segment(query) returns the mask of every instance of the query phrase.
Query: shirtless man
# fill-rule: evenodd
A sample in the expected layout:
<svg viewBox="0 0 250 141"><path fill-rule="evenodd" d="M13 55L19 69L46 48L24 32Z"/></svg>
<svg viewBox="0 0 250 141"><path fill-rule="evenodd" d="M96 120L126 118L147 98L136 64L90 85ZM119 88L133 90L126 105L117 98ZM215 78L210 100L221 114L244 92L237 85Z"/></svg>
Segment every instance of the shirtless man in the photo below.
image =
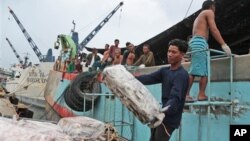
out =
<svg viewBox="0 0 250 141"><path fill-rule="evenodd" d="M101 63L105 63L108 59L110 57L110 53L109 44L105 44L105 50L103 54L103 59L102 57Z"/></svg>
<svg viewBox="0 0 250 141"><path fill-rule="evenodd" d="M226 53L227 55L231 55L231 51L229 47L225 42L220 33L220 32L217 27L215 21L215 5L214 1L210 0L207 0L203 2L203 3L201 12L195 20L193 25L192 38L189 42L189 46L192 52L195 51L208 48L208 44L207 42L209 35L209 31L210 31L215 40L220 44L222 48ZM195 76L201 77L200 78L199 85L199 89L198 100L207 100L207 95L206 97L205 91L208 79L207 80L208 75L207 62L207 54L206 50L201 52L193 53L191 59L191 63L189 73L189 88L186 97L186 102L191 102L193 101L191 96L190 96L189 92L192 86Z"/></svg>
<svg viewBox="0 0 250 141"><path fill-rule="evenodd" d="M115 56L115 51L118 47L119 49L119 40L117 39L114 40L114 45L111 45L110 50L110 55L113 60Z"/></svg>
<svg viewBox="0 0 250 141"><path fill-rule="evenodd" d="M120 50L119 48L115 50L115 55L113 63L113 65L121 64L123 57L123 55L121 55L121 48Z"/></svg>
<svg viewBox="0 0 250 141"><path fill-rule="evenodd" d="M135 48L133 44L130 43L129 47L128 45L129 52L128 56L126 60L126 65L128 65L129 66L134 64L135 57L134 48Z"/></svg>

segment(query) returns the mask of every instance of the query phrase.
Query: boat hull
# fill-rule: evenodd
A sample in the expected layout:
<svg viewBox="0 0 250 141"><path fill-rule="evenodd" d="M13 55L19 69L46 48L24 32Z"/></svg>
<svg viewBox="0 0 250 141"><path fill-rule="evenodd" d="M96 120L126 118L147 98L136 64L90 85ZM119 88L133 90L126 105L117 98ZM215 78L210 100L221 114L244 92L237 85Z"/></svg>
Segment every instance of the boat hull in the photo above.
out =
<svg viewBox="0 0 250 141"><path fill-rule="evenodd" d="M250 85L250 77L248 69L250 64L249 63L250 55L245 55L234 58L232 68L230 68L230 58L211 60L211 83L209 88L207 88L207 92L210 91L210 101L205 101L190 103L186 103L179 129L175 130L170 141L211 141L216 140L225 141L229 141L229 134L230 125L235 124L250 124L250 91L249 93ZM141 123L111 92L104 84L101 84L101 91L99 94L100 99L94 103L92 109L84 112L75 111L69 108L63 99L63 90L66 89L73 79L65 79L61 82L62 72L51 71L46 88L45 95L46 100L51 108L56 101L58 107L54 106L55 113L61 116L74 116L78 115L87 116L100 120L106 123L110 123L115 126L120 136L133 141L141 141L148 140L150 135L150 131L149 127ZM153 94L155 98L159 101L161 100L161 85L159 84L146 86L149 91ZM146 74L166 66L158 66L154 67L149 67L142 69L131 69L130 72L138 74ZM197 97L198 89L199 85L196 79L191 90L191 96ZM230 69L233 70L233 82L230 81ZM183 65L187 70L190 63L184 63ZM69 78L78 77L72 74ZM60 96L62 99L58 100Z"/></svg>

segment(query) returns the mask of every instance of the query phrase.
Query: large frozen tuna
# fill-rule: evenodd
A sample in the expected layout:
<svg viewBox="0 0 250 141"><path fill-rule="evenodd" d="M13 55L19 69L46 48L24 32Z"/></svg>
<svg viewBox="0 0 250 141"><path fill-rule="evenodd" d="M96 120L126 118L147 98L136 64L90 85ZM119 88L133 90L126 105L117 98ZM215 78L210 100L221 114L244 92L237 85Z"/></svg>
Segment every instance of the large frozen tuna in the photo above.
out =
<svg viewBox="0 0 250 141"><path fill-rule="evenodd" d="M165 114L161 113L160 110L161 110L160 105L147 88L140 82L129 72L126 70L124 66L120 65L113 65L115 66L108 67L104 69L103 74L103 81L106 86L111 90L114 95L118 97L123 104L143 123L148 125L148 126L153 128L156 127L161 124L162 121L165 116Z"/></svg>
<svg viewBox="0 0 250 141"><path fill-rule="evenodd" d="M96 141L105 140L105 138L103 136L105 132L105 125L103 122L87 117L83 117L81 116L77 117L62 118L58 123L59 127L60 126L64 133L65 133L71 137L75 140L80 141L84 140L91 141Z"/></svg>
<svg viewBox="0 0 250 141"><path fill-rule="evenodd" d="M25 119L17 121L18 120L13 120L1 117L0 118L0 141L53 141L72 141L71 137L63 133L61 129L55 124L47 122L42 122L29 120L25 120Z"/></svg>
<svg viewBox="0 0 250 141"><path fill-rule="evenodd" d="M112 141L117 141L118 135L114 127L109 124L105 124L102 122L91 118L79 116L80 117L73 117L63 118L56 124L48 122L37 121L26 119L18 120L14 120L6 118L0 117L0 141Z"/></svg>

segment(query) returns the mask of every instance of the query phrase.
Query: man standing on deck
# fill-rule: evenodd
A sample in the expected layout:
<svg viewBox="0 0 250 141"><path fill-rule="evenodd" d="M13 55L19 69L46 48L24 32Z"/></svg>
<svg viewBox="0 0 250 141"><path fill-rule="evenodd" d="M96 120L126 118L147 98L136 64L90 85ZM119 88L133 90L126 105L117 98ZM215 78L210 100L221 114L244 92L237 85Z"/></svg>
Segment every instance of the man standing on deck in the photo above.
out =
<svg viewBox="0 0 250 141"><path fill-rule="evenodd" d="M171 66L164 67L155 72L146 75L136 76L137 79L142 83L146 85L161 83L162 89L162 97L161 101L162 103L162 107L168 107L168 110L163 113L165 113L165 117L162 124L155 128L151 128L151 134L150 141L168 141L172 133L175 129L179 127L182 115L185 99L189 84L189 78L188 73L181 64L182 59L187 50L188 45L184 40L175 39L171 41L170 40L167 55L168 61Z"/></svg>
<svg viewBox="0 0 250 141"><path fill-rule="evenodd" d="M210 0L207 0L203 2L203 3L201 12L195 20L193 25L192 38L189 42L189 46L191 50L191 52L199 50L204 50L208 48L208 44L207 42L209 35L209 30L216 41L220 44L222 48L226 53L227 55L231 55L231 51L229 47L225 42L220 33L220 32L217 27L215 21L215 5L214 1ZM189 93L190 90L192 86L195 76L196 76L200 77L199 86L199 92L198 97L197 99L201 101L203 100L207 100L207 95L206 97L205 91L208 79L207 56L207 51L202 51L191 54L191 63L189 73L190 74L189 79L189 87L188 92L186 98L186 102L193 102L193 100Z"/></svg>
<svg viewBox="0 0 250 141"><path fill-rule="evenodd" d="M87 57L87 61L85 66L90 68L88 69L91 71L98 69L96 67L96 62L99 61L100 61L100 56L96 53L98 53L98 50L95 48L93 48L92 51L92 53L88 54Z"/></svg>

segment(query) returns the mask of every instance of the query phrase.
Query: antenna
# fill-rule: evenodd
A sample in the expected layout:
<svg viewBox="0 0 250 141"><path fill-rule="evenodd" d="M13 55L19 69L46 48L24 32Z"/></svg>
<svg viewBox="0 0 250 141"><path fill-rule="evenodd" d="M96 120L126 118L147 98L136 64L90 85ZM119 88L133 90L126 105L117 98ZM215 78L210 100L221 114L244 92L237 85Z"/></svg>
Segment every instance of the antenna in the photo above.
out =
<svg viewBox="0 0 250 141"><path fill-rule="evenodd" d="M71 33L75 32L75 23L73 19L72 23L73 25L73 30L72 28Z"/></svg>

